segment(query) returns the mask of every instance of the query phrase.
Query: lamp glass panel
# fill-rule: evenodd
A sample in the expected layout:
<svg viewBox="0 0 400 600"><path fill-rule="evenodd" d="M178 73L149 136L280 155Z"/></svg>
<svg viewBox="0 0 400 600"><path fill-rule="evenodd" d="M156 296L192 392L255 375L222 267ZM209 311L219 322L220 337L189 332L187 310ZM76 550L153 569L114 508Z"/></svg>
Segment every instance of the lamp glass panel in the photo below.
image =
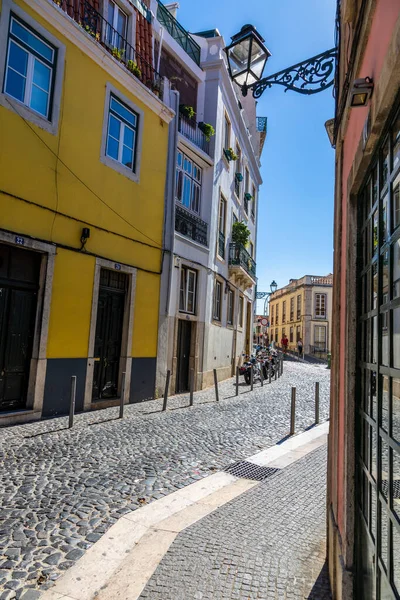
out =
<svg viewBox="0 0 400 600"><path fill-rule="evenodd" d="M248 66L249 55L250 49L250 42L251 40L247 38L238 43L230 48L228 52L228 58L233 78L237 74L247 70Z"/></svg>
<svg viewBox="0 0 400 600"><path fill-rule="evenodd" d="M250 63L250 67L256 78L260 79L267 59L267 54L258 42L254 38L253 40L251 50Z"/></svg>
<svg viewBox="0 0 400 600"><path fill-rule="evenodd" d="M367 93L357 93L353 95L351 105L354 106L363 106L366 104L367 98L368 97Z"/></svg>
<svg viewBox="0 0 400 600"><path fill-rule="evenodd" d="M238 85L241 86L242 86L248 83L248 71L245 71L239 75L235 76L235 80Z"/></svg>

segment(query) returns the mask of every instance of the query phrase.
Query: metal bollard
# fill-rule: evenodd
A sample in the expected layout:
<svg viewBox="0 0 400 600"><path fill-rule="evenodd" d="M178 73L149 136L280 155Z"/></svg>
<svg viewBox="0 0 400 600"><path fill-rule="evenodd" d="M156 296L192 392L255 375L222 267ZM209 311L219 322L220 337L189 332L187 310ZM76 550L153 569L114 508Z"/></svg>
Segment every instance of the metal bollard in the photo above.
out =
<svg viewBox="0 0 400 600"><path fill-rule="evenodd" d="M319 424L319 382L316 382L315 385L315 424Z"/></svg>
<svg viewBox="0 0 400 600"><path fill-rule="evenodd" d="M168 392L169 388L170 376L171 373L170 370L167 370L167 375L165 387L164 398L162 411L166 411L167 407Z"/></svg>
<svg viewBox="0 0 400 600"><path fill-rule="evenodd" d="M272 370L271 363L269 363L268 373L269 375L269 384L271 384L272 374Z"/></svg>
<svg viewBox="0 0 400 600"><path fill-rule="evenodd" d="M121 419L123 418L124 408L125 385L125 383L126 374L124 371L122 374L121 388L120 405L119 418Z"/></svg>
<svg viewBox="0 0 400 600"><path fill-rule="evenodd" d="M296 387L292 387L291 392L291 411L290 430L290 434L291 436L295 434L295 415L296 395Z"/></svg>
<svg viewBox="0 0 400 600"><path fill-rule="evenodd" d="M281 358L281 365L280 367L281 371L280 375L281 374L282 377L283 373L283 364L284 360L283 359L283 355Z"/></svg>
<svg viewBox="0 0 400 600"><path fill-rule="evenodd" d="M193 398L194 388L194 369L191 369L190 372L189 386L190 394L190 406L193 406L194 402L194 396Z"/></svg>
<svg viewBox="0 0 400 600"><path fill-rule="evenodd" d="M280 356L277 361L276 365L277 373L277 377L280 378L281 372L281 356Z"/></svg>
<svg viewBox="0 0 400 600"><path fill-rule="evenodd" d="M236 396L240 395L239 394L239 368L237 365L236 370Z"/></svg>
<svg viewBox="0 0 400 600"><path fill-rule="evenodd" d="M260 368L260 379L261 387L263 387L264 378L263 377L263 366L261 363Z"/></svg>
<svg viewBox="0 0 400 600"><path fill-rule="evenodd" d="M72 375L71 380L71 385L70 402L69 423L69 428L72 428L73 424L74 414L75 410L76 392L76 387L77 377Z"/></svg>
<svg viewBox="0 0 400 600"><path fill-rule="evenodd" d="M215 390L216 400L218 403L219 399L218 384L217 370L215 369L213 370L214 374L214 380Z"/></svg>
<svg viewBox="0 0 400 600"><path fill-rule="evenodd" d="M275 364L275 381L277 380L279 367L279 362L278 360Z"/></svg>
<svg viewBox="0 0 400 600"><path fill-rule="evenodd" d="M254 368L252 364L251 366L250 376L251 382L251 391L253 391L254 381Z"/></svg>

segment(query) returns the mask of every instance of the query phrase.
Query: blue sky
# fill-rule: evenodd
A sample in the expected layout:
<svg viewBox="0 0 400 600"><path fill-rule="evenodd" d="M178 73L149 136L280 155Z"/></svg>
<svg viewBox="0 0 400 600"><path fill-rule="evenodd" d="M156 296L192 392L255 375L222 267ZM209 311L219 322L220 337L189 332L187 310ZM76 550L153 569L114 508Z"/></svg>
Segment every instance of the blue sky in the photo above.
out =
<svg viewBox="0 0 400 600"><path fill-rule="evenodd" d="M284 92L280 85L265 91L257 106L258 116L268 116L268 134L262 157L262 176L264 182L260 190L257 256L258 290L269 291L270 282L275 279L280 287L287 284L290 278L297 278L307 274L322 275L332 271L333 224L334 151L331 147L324 126L325 121L334 116L334 103L331 88L314 96L303 96L294 92ZM334 24L336 0L244 0L181 0L177 18L190 32L218 28L228 44L232 35L239 31L243 24L250 23L257 27L272 55L267 64L263 75L269 75L307 58L334 47ZM258 312L262 311L263 302L258 303Z"/></svg>

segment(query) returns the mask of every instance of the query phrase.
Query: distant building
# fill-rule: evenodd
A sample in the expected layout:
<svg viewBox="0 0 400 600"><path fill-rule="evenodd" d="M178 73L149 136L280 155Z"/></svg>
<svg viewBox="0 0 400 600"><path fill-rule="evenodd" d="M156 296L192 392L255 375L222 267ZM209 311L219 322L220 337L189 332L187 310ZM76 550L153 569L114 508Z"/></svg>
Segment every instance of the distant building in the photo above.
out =
<svg viewBox="0 0 400 600"><path fill-rule="evenodd" d="M266 345L269 339L269 335L268 331L269 327L269 318L264 315L255 315L254 317L253 336L253 340L254 344Z"/></svg>
<svg viewBox="0 0 400 600"><path fill-rule="evenodd" d="M326 357L331 347L331 331L332 297L333 276L331 274L324 276L313 276L307 275L299 279L291 279L288 285L271 294L269 305L269 339L279 345L282 338L285 334L289 341L289 349L295 350L299 339L303 340L303 353Z"/></svg>

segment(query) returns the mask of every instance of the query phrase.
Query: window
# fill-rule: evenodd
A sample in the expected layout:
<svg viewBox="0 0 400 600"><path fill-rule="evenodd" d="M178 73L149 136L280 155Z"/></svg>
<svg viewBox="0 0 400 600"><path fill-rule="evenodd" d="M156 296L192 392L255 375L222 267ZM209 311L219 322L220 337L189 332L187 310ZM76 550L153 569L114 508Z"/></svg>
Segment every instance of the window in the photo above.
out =
<svg viewBox="0 0 400 600"><path fill-rule="evenodd" d="M236 154L238 158L236 162L235 183L235 194L239 200L240 198L241 186L240 177L238 177L239 174L242 178L241 167L241 160L242 162L241 151L240 147L237 142L236 145Z"/></svg>
<svg viewBox="0 0 400 600"><path fill-rule="evenodd" d="M226 202L225 198L221 195L220 199L218 221L218 229L217 252L221 259L225 259L225 234L226 212Z"/></svg>
<svg viewBox="0 0 400 600"><path fill-rule="evenodd" d="M326 294L322 294L316 293L315 296L315 317L318 318L326 318Z"/></svg>
<svg viewBox="0 0 400 600"><path fill-rule="evenodd" d="M110 95L107 138L106 152L107 156L122 164L130 170L135 172L136 152L136 145L138 125L138 115L118 100L112 95Z"/></svg>
<svg viewBox="0 0 400 600"><path fill-rule="evenodd" d="M108 23L106 29L106 43L121 50L125 50L126 46L128 16L122 11L116 3L111 0L108 0L108 8L107 17Z"/></svg>
<svg viewBox="0 0 400 600"><path fill-rule="evenodd" d="M251 242L249 242L249 253L252 258L254 258L254 244Z"/></svg>
<svg viewBox="0 0 400 600"><path fill-rule="evenodd" d="M197 272L182 266L181 273L180 292L179 309L180 311L189 313L194 314L196 307L196 294Z"/></svg>
<svg viewBox="0 0 400 600"><path fill-rule="evenodd" d="M277 303L276 308L276 315L275 319L276 317L275 324L278 325L279 323L279 306Z"/></svg>
<svg viewBox="0 0 400 600"><path fill-rule="evenodd" d="M271 318L270 316L271 323L269 324L273 325L274 323L274 305L272 305L271 310Z"/></svg>
<svg viewBox="0 0 400 600"><path fill-rule="evenodd" d="M285 323L286 321L286 301L283 301L282 308L282 323Z"/></svg>
<svg viewBox="0 0 400 600"><path fill-rule="evenodd" d="M216 279L215 284L214 290L213 307L213 319L219 321L221 321L221 311L222 289L222 283Z"/></svg>
<svg viewBox="0 0 400 600"><path fill-rule="evenodd" d="M278 333L278 329L276 329L275 332L275 342L277 345L278 341L278 336L279 338Z"/></svg>
<svg viewBox="0 0 400 600"><path fill-rule="evenodd" d="M314 345L317 349L321 350L325 350L326 348L326 328L325 326L321 326L315 325L314 330Z"/></svg>
<svg viewBox="0 0 400 600"><path fill-rule="evenodd" d="M51 98L55 73L56 61L56 49L22 22L12 16L10 22L4 86L4 93L18 100L40 115L50 120L51 116Z"/></svg>
<svg viewBox="0 0 400 600"><path fill-rule="evenodd" d="M290 321L294 321L294 298L293 296L290 300Z"/></svg>
<svg viewBox="0 0 400 600"><path fill-rule="evenodd" d="M302 327L298 326L296 328L296 342L298 342L301 338L301 328Z"/></svg>
<svg viewBox="0 0 400 600"><path fill-rule="evenodd" d="M234 305L234 292L231 288L228 291L228 299L227 320L227 324L229 325L233 325Z"/></svg>
<svg viewBox="0 0 400 600"><path fill-rule="evenodd" d="M200 213L201 188L202 182L202 170L199 166L180 151L178 151L177 156L176 185L176 199L180 202L187 208L198 214Z"/></svg>
<svg viewBox="0 0 400 600"><path fill-rule="evenodd" d="M295 320L300 320L301 318L301 295L298 295L297 298L297 319Z"/></svg>
<svg viewBox="0 0 400 600"><path fill-rule="evenodd" d="M289 342L292 343L293 343L294 339L294 328L292 325L290 328L289 338Z"/></svg>
<svg viewBox="0 0 400 600"><path fill-rule="evenodd" d="M238 313L238 321L239 327L243 327L243 314L244 304L244 300L243 296L239 296Z"/></svg>
<svg viewBox="0 0 400 600"><path fill-rule="evenodd" d="M230 147L230 136L231 138L230 131L231 127L230 122L226 113L225 114L224 118L223 143L223 150L231 148Z"/></svg>
<svg viewBox="0 0 400 600"><path fill-rule="evenodd" d="M238 222L238 218L236 214L233 212L232 220L232 224L234 224Z"/></svg>
<svg viewBox="0 0 400 600"><path fill-rule="evenodd" d="M251 216L251 217L254 223L255 220L256 208L256 189L254 185L252 185L252 197Z"/></svg>
<svg viewBox="0 0 400 600"><path fill-rule="evenodd" d="M243 204L246 215L248 215L249 211L249 205L248 207L249 202L248 198L245 195L249 193L250 183L250 176L248 168L246 166L245 173L245 189L244 202Z"/></svg>

